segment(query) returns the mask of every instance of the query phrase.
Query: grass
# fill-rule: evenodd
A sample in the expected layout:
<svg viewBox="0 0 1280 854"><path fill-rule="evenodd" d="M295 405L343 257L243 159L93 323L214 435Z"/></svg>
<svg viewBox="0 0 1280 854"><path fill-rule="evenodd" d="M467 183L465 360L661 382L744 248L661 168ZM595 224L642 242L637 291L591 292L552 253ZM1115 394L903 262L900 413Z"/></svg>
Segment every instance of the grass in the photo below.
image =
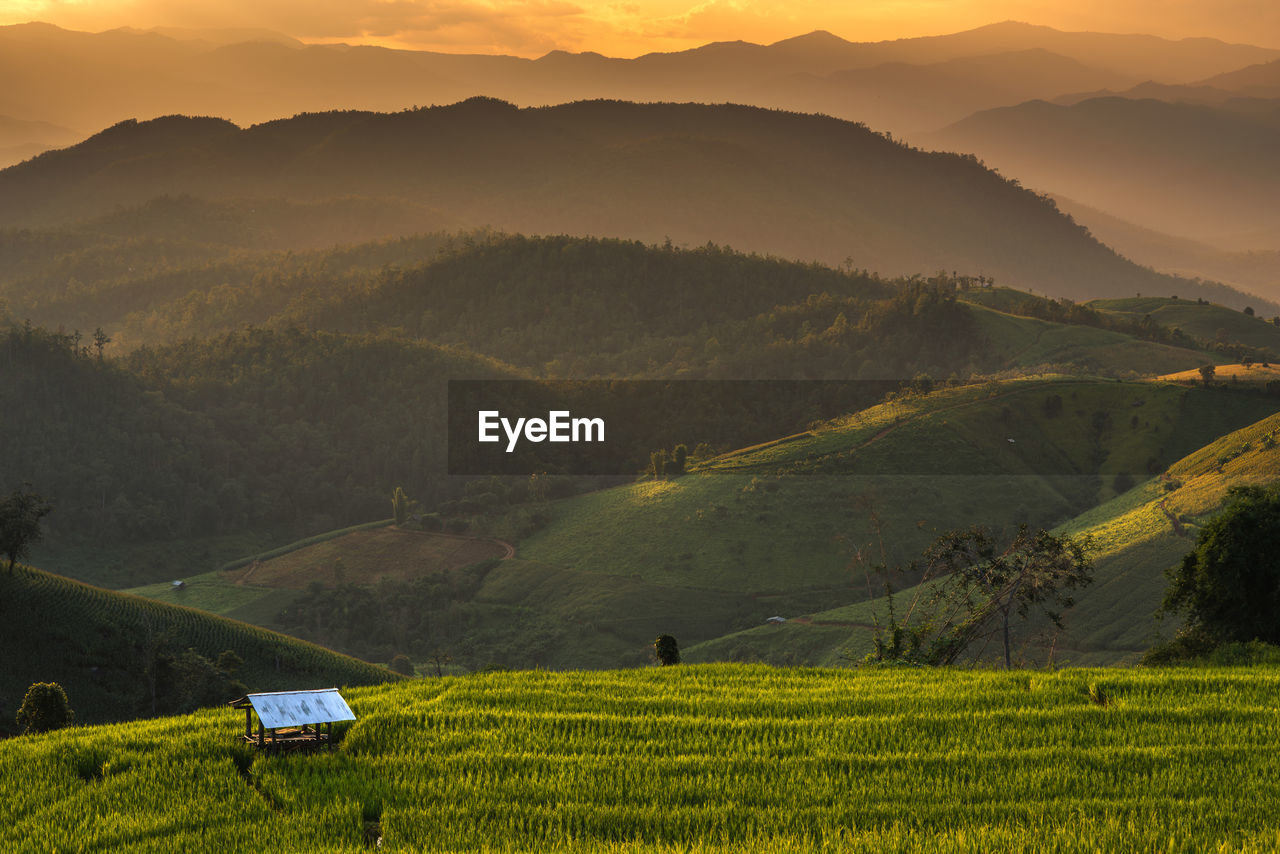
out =
<svg viewBox="0 0 1280 854"><path fill-rule="evenodd" d="M1036 640L1023 629L1019 642L1033 661L1045 661L1051 643L1056 661L1083 664L1133 663L1160 636L1169 637L1180 623L1175 616L1157 617L1167 585L1165 570L1177 563L1191 549L1200 526L1220 510L1231 485L1280 481L1280 415L1272 415L1207 444L1168 467L1165 472L1059 526L1058 531L1074 536L1089 536L1096 542L1094 584L1076 595L1077 606L1067 614L1067 633ZM772 626L761 626L693 646L688 653L691 660L734 660L779 663L802 661L834 665L846 654L856 658L870 651L874 625L885 623L889 609L883 597L819 611L809 616L811 622L788 622L783 632ZM900 614L918 591L898 579L897 607Z"/></svg>
<svg viewBox="0 0 1280 854"><path fill-rule="evenodd" d="M187 717L71 730L0 742L0 846L13 852L58 851L416 851L709 852L1271 851L1280 843L1273 748L1280 731L1274 707L1280 672L1276 667L1010 672L880 669L838 670L688 665L626 672L512 672L411 682L346 692L358 719L332 755L260 757L236 744L242 719L224 709Z"/></svg>
<svg viewBox="0 0 1280 854"><path fill-rule="evenodd" d="M1140 340L1118 332L1080 325L1069 325L1004 313L1017 309L1014 304L1002 310L974 305L973 312L979 328L1002 363L1012 368L1038 368L1042 366L1074 367L1092 373L1113 376L1146 376L1196 368L1201 364L1226 361L1219 355ZM993 300L996 306L1004 305L1011 300Z"/></svg>
<svg viewBox="0 0 1280 854"><path fill-rule="evenodd" d="M1137 297L1124 299L1094 300L1088 305L1105 313L1138 321L1148 317L1157 324L1171 328L1180 328L1183 332L1206 341L1224 340L1280 354L1280 328L1261 318L1211 303L1199 304L1194 300L1159 297Z"/></svg>

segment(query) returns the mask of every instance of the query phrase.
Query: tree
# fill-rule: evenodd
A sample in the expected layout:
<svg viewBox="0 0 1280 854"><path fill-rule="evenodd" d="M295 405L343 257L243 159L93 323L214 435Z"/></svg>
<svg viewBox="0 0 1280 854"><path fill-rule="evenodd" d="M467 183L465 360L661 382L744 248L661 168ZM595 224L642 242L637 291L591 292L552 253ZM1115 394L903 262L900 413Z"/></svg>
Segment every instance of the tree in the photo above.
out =
<svg viewBox="0 0 1280 854"><path fill-rule="evenodd" d="M1090 541L1055 536L1043 530L1032 533L1024 524L1011 542L1002 546L986 528L976 527L943 534L926 553L926 561L935 569L949 573L934 593L939 621L934 653L939 663L953 663L974 641L999 631L1006 668L1012 667L1011 619L1015 616L1025 621L1034 610L1042 613L1056 628L1063 628L1061 612L1073 606L1075 600L1065 592L1092 583L1092 563L1088 556Z"/></svg>
<svg viewBox="0 0 1280 854"><path fill-rule="evenodd" d="M982 526L943 533L911 569L923 572L924 583L934 582L927 603L909 608L902 622L896 618L890 593L889 640L877 637L875 660L902 659L937 665L952 664L978 641L999 637L1006 668L1012 668L1013 620L1027 621L1037 611L1059 629L1063 628L1062 613L1075 604L1069 591L1092 583L1091 541L1053 535L1043 529L1032 533L1024 524L1012 540L1004 544ZM918 613L915 624L909 622Z"/></svg>
<svg viewBox="0 0 1280 854"><path fill-rule="evenodd" d="M0 552L8 557L8 570L11 575L16 561L27 556L30 546L39 541L42 536L40 521L53 509L50 502L30 489L30 483L25 483L0 501Z"/></svg>
<svg viewBox="0 0 1280 854"><path fill-rule="evenodd" d="M1216 370L1215 366L1210 363L1199 368L1199 372L1203 382L1206 386L1211 384L1215 378Z"/></svg>
<svg viewBox="0 0 1280 854"><path fill-rule="evenodd" d="M389 663L388 667L394 672L407 676L415 676L415 671L411 659L406 655L401 653L394 656Z"/></svg>
<svg viewBox="0 0 1280 854"><path fill-rule="evenodd" d="M680 475L685 473L688 456L688 449L686 444L677 444L673 450L669 470L671 474Z"/></svg>
<svg viewBox="0 0 1280 854"><path fill-rule="evenodd" d="M664 634L656 638L654 644L655 656L661 666L668 666L679 664L681 660L677 641L672 635Z"/></svg>
<svg viewBox="0 0 1280 854"><path fill-rule="evenodd" d="M1280 643L1280 568L1275 558L1275 544L1280 541L1280 490L1251 486L1236 486L1229 489L1227 508L1202 528L1194 548L1169 574L1171 582L1164 600L1165 610L1186 612L1188 631L1202 634L1213 644L1258 640L1274 644Z"/></svg>
<svg viewBox="0 0 1280 854"><path fill-rule="evenodd" d="M30 685L16 716L16 723L23 728L23 733L42 733L69 726L74 717L65 691L58 683L42 682Z"/></svg>
<svg viewBox="0 0 1280 854"><path fill-rule="evenodd" d="M100 360L103 358L105 346L112 341L111 337L107 335L101 327L97 327L93 335L93 344L97 351L97 356Z"/></svg>
<svg viewBox="0 0 1280 854"><path fill-rule="evenodd" d="M397 486L393 492L392 501L393 512L395 523L398 527L405 525L409 517L411 506L410 500L402 488Z"/></svg>

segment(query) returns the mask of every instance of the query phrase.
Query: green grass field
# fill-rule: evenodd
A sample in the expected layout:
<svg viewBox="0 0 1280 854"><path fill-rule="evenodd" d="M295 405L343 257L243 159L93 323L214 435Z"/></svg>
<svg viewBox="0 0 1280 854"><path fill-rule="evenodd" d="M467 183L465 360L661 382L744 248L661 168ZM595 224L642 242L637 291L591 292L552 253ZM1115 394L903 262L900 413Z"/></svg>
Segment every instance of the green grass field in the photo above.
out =
<svg viewBox="0 0 1280 854"><path fill-rule="evenodd" d="M1090 301L1087 305L1105 313L1138 321L1148 316L1157 324L1171 328L1180 328L1183 332L1206 341L1223 340L1280 353L1280 328L1264 319L1215 304L1199 304L1194 300L1159 297L1136 297Z"/></svg>
<svg viewBox="0 0 1280 854"><path fill-rule="evenodd" d="M965 296L966 300L988 299L992 305L973 305L973 313L979 328L1002 363L1012 368L1072 367L1100 375L1133 377L1155 375L1196 368L1205 363L1219 363L1226 360L1221 355L1145 341L1118 332L1081 325L1069 325L1005 313L1016 309L1016 299L1028 297L1018 292L1011 292L1007 298L1001 299L1002 294Z"/></svg>
<svg viewBox="0 0 1280 854"><path fill-rule="evenodd" d="M819 670L725 665L687 666L620 672L511 672L413 682L346 692L357 718L333 754L260 756L237 743L244 719L227 708L146 722L74 729L0 742L0 847L11 852L287 852L432 851L699 852L901 851L938 852L1273 852L1280 843L1280 774L1273 759L1280 726L1275 707L1280 671L1274 668L1004 672L914 669Z"/></svg>

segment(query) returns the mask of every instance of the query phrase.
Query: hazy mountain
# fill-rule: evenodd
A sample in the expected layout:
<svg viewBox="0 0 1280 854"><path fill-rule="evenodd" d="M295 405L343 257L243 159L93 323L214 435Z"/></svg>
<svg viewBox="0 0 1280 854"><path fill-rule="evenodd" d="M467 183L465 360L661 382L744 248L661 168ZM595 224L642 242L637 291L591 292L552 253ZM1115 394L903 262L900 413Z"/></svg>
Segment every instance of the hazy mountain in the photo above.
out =
<svg viewBox="0 0 1280 854"><path fill-rule="evenodd" d="M1280 112L1280 60L1250 66L1239 70L1216 75L1204 80L1185 84L1158 83L1150 80L1122 90L1107 89L1082 91L1049 99L1058 104L1071 105L1093 98L1116 95L1133 99L1151 98L1171 102L1181 102L1215 106L1243 113L1276 118Z"/></svg>
<svg viewBox="0 0 1280 854"><path fill-rule="evenodd" d="M923 66L896 61L861 69L842 70L821 76L797 75L762 85L743 100L756 104L855 118L876 129L887 129L903 134L936 129L982 110L1044 97L1045 93L1078 91L1083 88L1113 86L1132 77L1087 66L1079 61L1040 49L959 58Z"/></svg>
<svg viewBox="0 0 1280 854"><path fill-rule="evenodd" d="M1202 243L1161 233L1120 219L1100 210L1060 196L1053 198L1060 209L1088 228L1093 235L1128 258L1162 272L1193 278L1199 277L1221 282L1246 291L1262 295L1274 300L1280 297L1280 249L1230 252ZM1280 233L1273 245L1280 246Z"/></svg>
<svg viewBox="0 0 1280 854"><path fill-rule="evenodd" d="M1280 97L1280 59L1270 62L1253 65L1236 71L1220 74L1203 81L1204 86L1231 91L1243 95L1263 97Z"/></svg>
<svg viewBox="0 0 1280 854"><path fill-rule="evenodd" d="M451 106L391 114L337 113L308 115L240 129L225 120L176 117L120 124L77 145L0 172L0 225L27 225L75 220L167 194L212 198L284 198L307 202L352 195L422 203L465 224L530 233L571 233L698 245L709 241L755 252L840 263L890 274L931 273L941 269L994 276L1003 282L1074 297L1166 292L1176 285L1122 259L1056 210L1052 203L990 172L971 158L912 150L849 122L745 107L586 102L522 111L506 103L477 99Z"/></svg>
<svg viewBox="0 0 1280 854"><path fill-rule="evenodd" d="M1065 195L1146 227L1231 248L1276 248L1247 242L1280 229L1280 124L1236 111L1191 104L1110 97L1091 99L1068 107L1035 101L976 114L930 137L934 144L950 150L975 153L989 165L1035 189Z"/></svg>
<svg viewBox="0 0 1280 854"><path fill-rule="evenodd" d="M820 109L893 132L936 127L961 116L942 94L930 93L942 74L958 73L977 89L960 100L971 109L1100 88L1123 88L1146 78L1180 84L1280 58L1280 51L1202 39L1171 41L1153 37L1066 32L1008 22L950 35L870 43L851 42L821 31L767 45L724 41L681 52L648 54L631 60L555 51L535 60L503 56L459 55L339 45L305 45L270 31L119 29L96 34L68 31L44 23L0 27L0 71L25 83L0 92L0 112L95 130L129 117L146 118L173 113L222 115L242 124L303 112L347 108L388 111L485 95L528 106L591 98L752 103L796 109ZM964 68L938 68L938 63L1022 53L1021 59L989 59ZM900 100L915 106L904 114L882 106ZM929 120L927 110L945 105L943 119ZM930 66L933 70L911 71L902 64ZM844 80L831 74L868 71Z"/></svg>
<svg viewBox="0 0 1280 854"><path fill-rule="evenodd" d="M22 161L52 148L67 146L83 138L84 134L46 122L34 121L26 121L8 116L0 115L0 168Z"/></svg>

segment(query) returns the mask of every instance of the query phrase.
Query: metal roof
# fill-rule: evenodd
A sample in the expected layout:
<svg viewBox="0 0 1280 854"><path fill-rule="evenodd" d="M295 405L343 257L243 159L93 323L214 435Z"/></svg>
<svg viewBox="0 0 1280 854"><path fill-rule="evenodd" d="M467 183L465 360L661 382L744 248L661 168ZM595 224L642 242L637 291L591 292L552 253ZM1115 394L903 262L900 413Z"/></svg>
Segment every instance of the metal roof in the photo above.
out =
<svg viewBox="0 0 1280 854"><path fill-rule="evenodd" d="M326 689L249 694L246 698L255 710L264 727L271 729L317 723L356 720L355 716L336 688Z"/></svg>

